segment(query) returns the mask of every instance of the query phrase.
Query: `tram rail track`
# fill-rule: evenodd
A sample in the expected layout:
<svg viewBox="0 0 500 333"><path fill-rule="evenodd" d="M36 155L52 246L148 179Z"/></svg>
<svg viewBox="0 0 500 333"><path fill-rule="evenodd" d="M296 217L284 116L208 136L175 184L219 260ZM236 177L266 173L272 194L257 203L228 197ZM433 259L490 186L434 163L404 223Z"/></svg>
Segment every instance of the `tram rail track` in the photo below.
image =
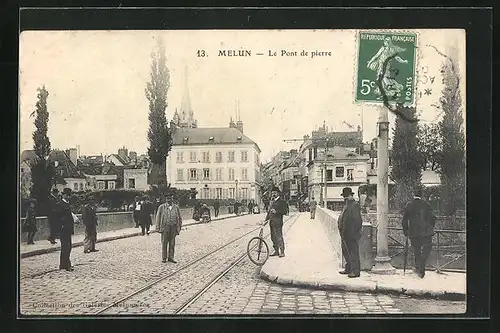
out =
<svg viewBox="0 0 500 333"><path fill-rule="evenodd" d="M178 274L209 257L217 253L252 233L260 229L260 226L258 226L240 236L202 256L189 262L177 269L146 284L140 288L102 308L93 313L93 315L104 315L106 311L125 302L138 295L150 289L173 276ZM180 306L173 311L173 314L181 314L192 304L198 299L216 283L222 278L247 256L246 249L245 252L237 257L231 264L227 265L225 269L214 278L207 283L198 291ZM286 223L293 219L296 220L299 214L293 214L284 222ZM269 233L266 233L265 238L269 237Z"/></svg>
<svg viewBox="0 0 500 333"><path fill-rule="evenodd" d="M199 291L194 295L180 307L175 310L174 314L181 314L184 312L214 285L219 281L225 276L235 267L247 257L247 251L245 250L243 254L242 254L232 263L225 269L214 278L210 281ZM289 218L285 223L287 223L293 219L292 224L298 218L299 214L295 214ZM270 233L269 232L262 237L265 239L269 237ZM258 245L256 244L252 249L253 249Z"/></svg>

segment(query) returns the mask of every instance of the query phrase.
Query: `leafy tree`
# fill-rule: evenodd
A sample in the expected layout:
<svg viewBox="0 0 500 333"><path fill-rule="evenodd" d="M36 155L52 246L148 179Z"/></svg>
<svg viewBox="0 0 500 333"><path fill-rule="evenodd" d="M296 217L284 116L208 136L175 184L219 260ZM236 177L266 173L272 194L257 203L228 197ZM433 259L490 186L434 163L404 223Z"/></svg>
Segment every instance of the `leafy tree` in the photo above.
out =
<svg viewBox="0 0 500 333"><path fill-rule="evenodd" d="M442 191L441 196L444 206L444 213L448 215L454 215L456 210L465 206L465 136L463 128L463 119L461 107L460 84L460 78L455 66L454 61L449 57L445 55L446 59L441 70L444 86L440 100L441 107L443 111L443 119L438 123L442 138L442 153L440 158Z"/></svg>
<svg viewBox="0 0 500 333"><path fill-rule="evenodd" d="M170 86L170 72L166 65L165 47L162 41L158 39L157 48L151 53L151 63L150 82L148 82L145 91L146 97L149 102L149 124L148 137L150 145L148 149L148 154L152 163L151 180L152 184L167 184L166 171L166 158L171 150L172 142L172 138L170 130L167 125L166 111L167 105L167 93Z"/></svg>
<svg viewBox="0 0 500 333"><path fill-rule="evenodd" d="M439 170L440 166L440 162L442 147L442 143L441 132L440 128L438 124L422 124L418 126L418 133L417 138L418 144L417 148L421 158L422 158L422 170L429 169L435 171Z"/></svg>
<svg viewBox="0 0 500 333"><path fill-rule="evenodd" d="M411 199L413 191L415 187L421 186L421 166L422 164L421 157L418 151L417 144L418 125L414 122L409 122L404 119L408 118L410 119L415 118L416 114L415 108L411 108L399 107L399 112L404 113L405 118L397 117L396 120L392 145L392 169L389 177L394 181L395 187L391 202L392 202L397 210L402 210Z"/></svg>
<svg viewBox="0 0 500 333"><path fill-rule="evenodd" d="M32 185L31 194L39 203L41 207L48 199L53 182L54 172L54 168L52 164L49 160L49 156L51 151L51 145L47 134L48 128L49 113L47 107L48 92L43 85L43 87L38 89L38 100L36 104L36 109L32 114L36 114L35 123L36 130L33 132L34 148L36 158L31 168ZM38 213L42 213L40 209Z"/></svg>

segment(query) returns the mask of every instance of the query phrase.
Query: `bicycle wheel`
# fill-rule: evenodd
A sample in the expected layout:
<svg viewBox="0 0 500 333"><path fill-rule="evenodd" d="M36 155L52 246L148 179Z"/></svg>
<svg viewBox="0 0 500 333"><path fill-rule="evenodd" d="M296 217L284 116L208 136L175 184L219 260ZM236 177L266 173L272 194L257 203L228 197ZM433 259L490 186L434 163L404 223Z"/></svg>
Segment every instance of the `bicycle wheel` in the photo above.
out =
<svg viewBox="0 0 500 333"><path fill-rule="evenodd" d="M249 242L247 248L247 252L248 256L253 263L262 267L269 257L269 248L266 242L262 238L258 237L253 237Z"/></svg>

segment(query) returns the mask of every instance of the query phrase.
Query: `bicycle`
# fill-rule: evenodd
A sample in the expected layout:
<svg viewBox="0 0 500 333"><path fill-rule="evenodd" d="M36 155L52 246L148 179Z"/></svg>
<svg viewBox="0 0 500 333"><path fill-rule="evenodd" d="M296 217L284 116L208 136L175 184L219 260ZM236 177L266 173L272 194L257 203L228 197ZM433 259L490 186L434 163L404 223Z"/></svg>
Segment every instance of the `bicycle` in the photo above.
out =
<svg viewBox="0 0 500 333"><path fill-rule="evenodd" d="M269 257L269 246L265 241L263 237L263 230L266 223L260 223L261 227L260 228L259 236L253 237L249 242L247 246L247 254L250 260L256 265L261 266L265 264Z"/></svg>

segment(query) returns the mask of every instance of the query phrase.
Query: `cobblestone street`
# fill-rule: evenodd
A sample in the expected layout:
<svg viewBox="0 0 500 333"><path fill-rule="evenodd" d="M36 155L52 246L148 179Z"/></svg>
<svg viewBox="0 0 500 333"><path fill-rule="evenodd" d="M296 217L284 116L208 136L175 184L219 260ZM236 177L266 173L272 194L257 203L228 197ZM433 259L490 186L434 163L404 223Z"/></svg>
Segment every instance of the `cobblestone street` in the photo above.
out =
<svg viewBox="0 0 500 333"><path fill-rule="evenodd" d="M204 225L185 227L176 240L176 258L179 264L161 263L160 246L160 235L156 233L98 244L101 251L93 254L82 254L82 248L73 249L72 256L75 272L57 271L59 252L21 259L21 313L28 315L92 315L165 275L174 274L168 278L105 310L103 315L134 315L139 314L172 315L185 306L181 314L186 315L198 314L203 315L262 315L291 314L300 315L323 314L395 314L423 312L429 307L422 304L431 304L444 314L465 303L452 304L448 302L427 300L427 303L410 298L366 293L326 291L281 286L259 279L259 269L246 256L234 267L190 304L193 298L228 267L244 254L248 240L258 233L256 224L264 215L247 215ZM284 225L284 235L296 220L292 213L289 222ZM216 252L209 253L241 236L241 238ZM182 269L186 264L204 256L204 259ZM268 260L282 260L275 256Z"/></svg>
<svg viewBox="0 0 500 333"><path fill-rule="evenodd" d="M59 252L50 253L22 259L20 265L20 306L22 314L88 314L93 313L104 304L109 304L142 287L149 282L176 270L181 266L206 254L256 228L256 222L264 216L260 215L248 215L203 225L189 226L184 228L176 239L176 250L175 257L179 264L161 264L160 235L156 233L146 236L141 236L108 242L98 243L99 253L83 254L83 248L72 248L71 259L75 269L73 273L58 269ZM184 286L188 287L186 279L181 279L176 282L175 287ZM242 242L248 241L248 237L243 237ZM211 262L216 266L223 264ZM199 272L201 276L207 272ZM190 279L188 281L196 282L196 280Z"/></svg>

